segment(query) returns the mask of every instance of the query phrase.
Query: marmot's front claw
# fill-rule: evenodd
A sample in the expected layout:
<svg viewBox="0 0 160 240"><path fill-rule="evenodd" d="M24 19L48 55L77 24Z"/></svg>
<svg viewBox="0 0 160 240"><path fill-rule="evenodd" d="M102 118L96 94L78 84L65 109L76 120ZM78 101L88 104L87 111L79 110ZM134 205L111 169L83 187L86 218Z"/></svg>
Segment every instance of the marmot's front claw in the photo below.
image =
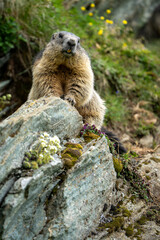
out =
<svg viewBox="0 0 160 240"><path fill-rule="evenodd" d="M61 95L60 98L64 100L65 99L65 95Z"/></svg>
<svg viewBox="0 0 160 240"><path fill-rule="evenodd" d="M73 106L77 103L75 101L72 97L66 96L65 95L63 99L66 100Z"/></svg>

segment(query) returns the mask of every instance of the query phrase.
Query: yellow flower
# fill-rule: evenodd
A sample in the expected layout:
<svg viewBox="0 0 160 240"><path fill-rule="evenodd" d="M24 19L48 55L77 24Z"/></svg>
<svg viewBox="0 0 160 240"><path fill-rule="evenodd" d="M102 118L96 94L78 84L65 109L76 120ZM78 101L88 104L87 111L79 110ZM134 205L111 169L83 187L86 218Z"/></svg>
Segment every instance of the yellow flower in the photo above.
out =
<svg viewBox="0 0 160 240"><path fill-rule="evenodd" d="M126 25L128 22L125 20L123 20L123 24Z"/></svg>
<svg viewBox="0 0 160 240"><path fill-rule="evenodd" d="M106 19L106 23L109 23L111 21L108 19Z"/></svg>
<svg viewBox="0 0 160 240"><path fill-rule="evenodd" d="M102 35L103 33L103 29L101 29L98 31L98 35Z"/></svg>
<svg viewBox="0 0 160 240"><path fill-rule="evenodd" d="M101 16L100 19L103 20L104 20L104 16Z"/></svg>
<svg viewBox="0 0 160 240"><path fill-rule="evenodd" d="M106 11L107 14L110 14L111 12L110 8L109 10L108 8Z"/></svg>
<svg viewBox="0 0 160 240"><path fill-rule="evenodd" d="M93 16L93 13L91 12L90 11L88 15L90 16Z"/></svg>
<svg viewBox="0 0 160 240"><path fill-rule="evenodd" d="M89 22L88 25L91 26L94 24L91 22Z"/></svg>
<svg viewBox="0 0 160 240"><path fill-rule="evenodd" d="M82 11L85 11L86 9L83 5L81 8Z"/></svg>
<svg viewBox="0 0 160 240"><path fill-rule="evenodd" d="M123 43L122 47L124 50L127 46L127 44L125 43Z"/></svg>
<svg viewBox="0 0 160 240"><path fill-rule="evenodd" d="M106 23L111 24L113 24L113 21L108 19L107 18Z"/></svg>
<svg viewBox="0 0 160 240"><path fill-rule="evenodd" d="M93 4L92 2L90 5L91 8L94 8L95 6L94 2Z"/></svg>

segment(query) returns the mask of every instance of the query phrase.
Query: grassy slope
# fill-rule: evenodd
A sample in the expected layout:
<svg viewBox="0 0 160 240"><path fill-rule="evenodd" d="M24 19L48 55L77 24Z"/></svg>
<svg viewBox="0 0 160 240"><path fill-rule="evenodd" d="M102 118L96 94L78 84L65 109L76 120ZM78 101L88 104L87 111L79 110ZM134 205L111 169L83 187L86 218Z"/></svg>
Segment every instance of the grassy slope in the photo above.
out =
<svg viewBox="0 0 160 240"><path fill-rule="evenodd" d="M105 100L109 111L106 114L105 123L111 123L114 125L129 125L130 120L132 120L132 107L136 105L139 101L144 100L150 102L145 106L149 111L153 112L160 118L160 104L160 82L158 77L160 74L160 60L154 47L152 52L139 41L134 39L134 36L132 30L122 24L116 26L113 24L105 24L105 22L99 19L96 14L96 8L93 12L94 14L93 18L89 16L87 11L82 12L81 10L73 9L67 11L64 9L62 0L21 0L11 6L11 10L6 11L5 15L12 15L20 26L22 35L27 37L31 43L35 43L41 49L50 38L53 32L61 30L70 31L81 37L81 44L89 53L92 62L92 66L95 74L95 82L96 88ZM140 128L144 129L148 127L148 123L142 120ZM98 35L99 29L103 29L103 35ZM88 25L92 22L92 26ZM107 13L105 18L108 18Z"/></svg>

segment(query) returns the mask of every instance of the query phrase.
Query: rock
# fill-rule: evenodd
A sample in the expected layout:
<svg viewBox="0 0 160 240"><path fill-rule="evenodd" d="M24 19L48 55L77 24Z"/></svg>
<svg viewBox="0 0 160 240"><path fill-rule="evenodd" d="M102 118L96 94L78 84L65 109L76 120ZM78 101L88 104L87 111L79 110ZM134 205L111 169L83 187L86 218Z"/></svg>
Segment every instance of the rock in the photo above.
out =
<svg viewBox="0 0 160 240"><path fill-rule="evenodd" d="M8 195L6 197L2 205L2 212L3 226L2 239L7 240L11 239L15 240L26 239L24 240L33 239L41 231L46 223L47 219L46 212L45 213L46 202L54 188L60 180L55 178L62 172L62 163L60 159L52 162L41 167L33 173L33 176L29 177L20 177L14 184Z"/></svg>
<svg viewBox="0 0 160 240"><path fill-rule="evenodd" d="M43 98L36 101L31 101L27 102L12 115L5 120L0 125L0 133L1 152L0 161L0 198L1 202L0 211L0 239L5 240L39 240L58 239L65 240L84 239L98 225L105 206L105 212L108 212L114 199L115 190L116 174L113 165L112 155L109 150L109 146L105 137L100 138L92 141L86 145L82 139L75 138L82 127L82 119L76 109L60 98ZM74 166L66 172L60 154L56 156L52 162L42 165L37 169L22 169L22 163L25 152L30 150L37 140L39 133L46 131L52 136L57 135L61 140L61 144L66 142L66 138L70 142L83 144L82 154Z"/></svg>
<svg viewBox="0 0 160 240"><path fill-rule="evenodd" d="M150 133L149 135L147 135L143 137L140 139L140 143L143 147L152 148L153 144L153 137Z"/></svg>
<svg viewBox="0 0 160 240"><path fill-rule="evenodd" d="M5 120L0 124L0 150L1 154L0 159L0 183L9 177L12 173L12 171L16 171L21 167L24 154L32 143L34 142L41 131L45 131L50 133L52 135L57 135L61 138L69 138L73 136L77 135L82 127L82 118L73 107L69 106L69 104L58 98L42 98L38 101L28 101L13 114Z"/></svg>
<svg viewBox="0 0 160 240"><path fill-rule="evenodd" d="M48 229L50 229L50 235L46 232L44 239L48 239L46 235L52 237L54 239L63 239L67 240L76 239L84 239L95 227L99 222L100 217L102 213L104 205L111 206L113 199L114 194L113 191L116 179L115 171L113 165L112 156L109 152L108 145L105 136L94 144L87 145L82 156L80 157L79 162L75 166L70 172L64 182L63 187L57 192L56 201L48 205L48 209L51 221L48 224Z"/></svg>
<svg viewBox="0 0 160 240"><path fill-rule="evenodd" d="M138 170L138 171L142 177L146 179L146 180L149 184L149 187L150 193L152 197L155 202L159 202L157 203L160 204L160 154L158 153L154 153L152 154L148 154L144 157L143 158L140 162L140 166Z"/></svg>
<svg viewBox="0 0 160 240"><path fill-rule="evenodd" d="M130 141L130 136L127 134L123 134L121 138L121 142L124 143Z"/></svg>

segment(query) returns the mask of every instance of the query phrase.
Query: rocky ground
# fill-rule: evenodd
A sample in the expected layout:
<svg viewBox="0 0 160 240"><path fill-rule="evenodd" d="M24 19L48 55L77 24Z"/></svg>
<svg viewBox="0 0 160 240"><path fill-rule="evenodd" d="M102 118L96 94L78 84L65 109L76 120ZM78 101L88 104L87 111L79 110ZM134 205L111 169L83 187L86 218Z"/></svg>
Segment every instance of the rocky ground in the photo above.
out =
<svg viewBox="0 0 160 240"><path fill-rule="evenodd" d="M1 123L0 128L1 135L0 140L1 144L0 175L0 200L1 204L0 211L1 216L0 221L0 235L2 240L32 239L36 240L53 239L75 239L80 240L101 239L105 240L142 239L160 239L160 206L159 208L160 199L159 195L160 189L160 150L159 145L154 149L143 152L141 147L138 154L132 151L122 156L117 155L113 150L113 156L110 152L108 143L105 137L100 137L94 133L84 136L80 138L76 138L82 126L81 118L75 109L63 101L56 98L44 98L37 101L25 103L20 109ZM55 134L60 138L62 148L58 154L50 154L50 159L40 158L40 154L35 155L36 146L38 140L43 132L52 138Z"/></svg>

